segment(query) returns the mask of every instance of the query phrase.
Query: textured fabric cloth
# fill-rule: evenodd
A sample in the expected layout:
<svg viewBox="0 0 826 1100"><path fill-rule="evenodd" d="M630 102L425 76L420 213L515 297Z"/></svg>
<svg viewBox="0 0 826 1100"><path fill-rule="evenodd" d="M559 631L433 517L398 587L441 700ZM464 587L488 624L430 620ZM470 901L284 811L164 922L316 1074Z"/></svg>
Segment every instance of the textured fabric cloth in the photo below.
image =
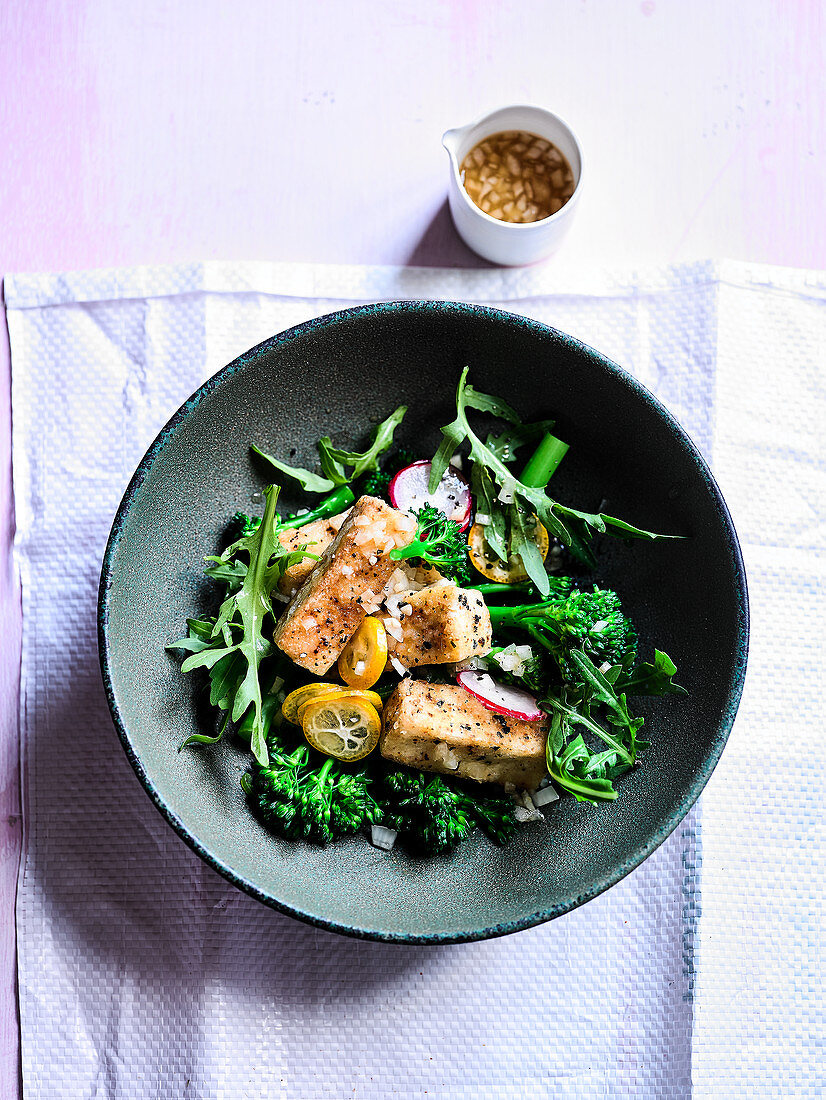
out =
<svg viewBox="0 0 826 1100"><path fill-rule="evenodd" d="M826 1089L822 979L824 974L823 715L820 693L826 526L826 275L711 262L647 272L561 276L552 270L454 271L206 263L173 268L8 277L5 288L12 345L16 551L24 602L21 720L26 835L18 904L19 973L24 1089L27 1098L286 1098L541 1097L815 1097ZM119 747L103 697L96 651L95 606L101 557L115 508L138 461L163 423L199 384L237 354L295 322L361 301L405 297L454 298L503 306L569 331L622 364L653 390L682 422L712 465L738 525L750 580L753 624L749 677L732 738L697 808L642 866L601 897L552 923L500 940L434 949L347 940L282 917L235 890L187 849L150 804Z"/></svg>

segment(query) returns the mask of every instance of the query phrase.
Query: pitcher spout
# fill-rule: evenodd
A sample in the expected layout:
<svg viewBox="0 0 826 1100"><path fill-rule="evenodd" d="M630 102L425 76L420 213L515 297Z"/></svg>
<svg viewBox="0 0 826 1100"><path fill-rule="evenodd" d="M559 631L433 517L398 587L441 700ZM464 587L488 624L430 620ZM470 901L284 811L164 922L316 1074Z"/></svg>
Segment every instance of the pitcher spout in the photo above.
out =
<svg viewBox="0 0 826 1100"><path fill-rule="evenodd" d="M443 146L453 160L457 160L459 147L464 136L470 127L466 127L451 129L446 131L442 136L442 142Z"/></svg>

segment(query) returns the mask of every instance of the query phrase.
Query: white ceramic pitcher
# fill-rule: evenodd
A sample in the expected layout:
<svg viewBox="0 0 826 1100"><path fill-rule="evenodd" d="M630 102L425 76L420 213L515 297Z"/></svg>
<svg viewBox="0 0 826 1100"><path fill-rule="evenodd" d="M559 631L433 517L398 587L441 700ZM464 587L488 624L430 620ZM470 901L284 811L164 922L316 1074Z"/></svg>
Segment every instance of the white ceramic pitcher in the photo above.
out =
<svg viewBox="0 0 826 1100"><path fill-rule="evenodd" d="M514 105L497 110L463 127L446 131L441 139L450 159L449 207L456 229L467 245L480 256L496 264L515 266L533 263L546 257L556 250L569 228L578 203L582 186L583 162L580 146L572 130L561 118L549 111L528 105ZM524 130L535 134L553 143L568 160L574 176L574 190L570 199L557 212L542 220L530 223L508 223L488 215L475 204L463 186L459 165L466 155L476 144L492 134L510 130Z"/></svg>

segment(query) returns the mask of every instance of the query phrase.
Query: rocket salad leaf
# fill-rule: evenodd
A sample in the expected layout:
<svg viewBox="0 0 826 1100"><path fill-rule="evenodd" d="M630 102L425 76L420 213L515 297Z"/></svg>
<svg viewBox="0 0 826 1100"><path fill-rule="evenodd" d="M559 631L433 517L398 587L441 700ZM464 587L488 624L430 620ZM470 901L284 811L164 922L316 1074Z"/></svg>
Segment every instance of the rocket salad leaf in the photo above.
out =
<svg viewBox="0 0 826 1100"><path fill-rule="evenodd" d="M470 447L470 457L474 464L484 468L491 482L499 487L498 501L503 496L529 513L535 513L550 535L555 537L588 564L596 564L589 542L594 532L613 534L629 538L655 539L676 537L648 531L603 513L587 513L561 504L548 495L544 486L529 485L515 476L501 456L502 448L485 443L474 431L468 420L468 408L487 412L519 425L519 418L510 405L494 397L479 392L467 383L468 368L464 368L459 382L456 400L457 414L455 420L441 429L443 440L432 461L430 479L430 490L435 491L453 454L466 441ZM524 529L514 529L511 512L509 527L510 533L510 550L522 556L525 569L541 594L546 595L549 590L547 574L537 561L538 555L532 554ZM486 502L496 511L500 511L489 490L484 494ZM494 547L501 557L501 548Z"/></svg>
<svg viewBox="0 0 826 1100"><path fill-rule="evenodd" d="M231 544L215 561L228 566L235 562L237 554L245 554L249 560L240 587L226 595L207 637L207 624L196 620L189 620L189 637L172 644L168 648L190 650L181 667L183 672L205 667L210 673L212 704L227 712L227 718L237 722L252 707L251 749L257 761L266 766L268 755L262 713L262 691L259 676L260 663L272 652L272 643L265 638L264 625L268 616L273 616L271 593L287 564L296 559L297 553L283 548L279 542L276 509L278 490L274 485L265 489L266 504L261 523L254 533Z"/></svg>
<svg viewBox="0 0 826 1100"><path fill-rule="evenodd" d="M378 469L378 458L391 446L396 429L406 414L407 406L400 406L384 421L378 425L371 445L363 452L352 452L334 447L329 436L319 440L318 447L323 469L336 484L347 484L357 479L365 473ZM353 467L348 474L346 470L347 466Z"/></svg>
<svg viewBox="0 0 826 1100"><path fill-rule="evenodd" d="M278 471L297 481L303 489L309 492L323 493L330 492L337 483L332 480L316 474L304 468L291 466L275 458L261 449L256 444L251 444L252 451L268 464Z"/></svg>
<svg viewBox="0 0 826 1100"><path fill-rule="evenodd" d="M611 801L618 796L612 780L635 765L638 747L645 745L636 738L644 718L629 715L624 694L618 694L610 679L600 671L582 650L571 650L569 657L582 676L580 683L574 687L567 686L557 695L551 692L540 704L553 717L546 746L546 761L549 775L560 788L572 794L580 801ZM608 723L602 724L591 712L597 706L605 709ZM586 741L583 732L589 734L592 742L604 747L594 751Z"/></svg>
<svg viewBox="0 0 826 1100"><path fill-rule="evenodd" d="M400 406L376 427L370 446L363 452L348 451L334 446L330 437L323 437L316 443L324 477L304 468L292 466L277 459L253 444L251 448L261 459L280 472L297 481L307 492L328 493L338 486L348 485L369 471L378 471L378 459L392 444L395 431L407 412L407 406Z"/></svg>
<svg viewBox="0 0 826 1100"><path fill-rule="evenodd" d="M669 694L688 695L687 689L673 682L673 678L677 671L675 664L665 652L655 649L654 663L643 662L628 672L619 669L615 682L618 689L628 694L655 696Z"/></svg>

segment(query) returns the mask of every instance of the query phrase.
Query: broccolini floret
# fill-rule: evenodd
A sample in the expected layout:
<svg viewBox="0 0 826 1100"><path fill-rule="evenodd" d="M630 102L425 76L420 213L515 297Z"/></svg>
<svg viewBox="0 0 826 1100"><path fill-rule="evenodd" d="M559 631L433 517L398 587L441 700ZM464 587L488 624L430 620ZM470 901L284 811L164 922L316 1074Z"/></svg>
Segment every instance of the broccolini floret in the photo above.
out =
<svg viewBox="0 0 826 1100"><path fill-rule="evenodd" d="M377 798L382 807L382 824L397 830L405 843L416 852L431 854L447 851L466 838L477 827L481 828L492 841L502 845L510 838L516 826L513 800L505 794L473 793L450 783L440 776L400 769L385 774L379 782Z"/></svg>
<svg viewBox="0 0 826 1100"><path fill-rule="evenodd" d="M271 830L289 839L304 839L322 846L339 837L357 832L363 826L379 820L379 808L369 792L370 781L365 772L346 772L330 757L318 769L311 764L309 749L303 745L290 754L271 745L269 763L265 768L255 763L241 782L258 816Z"/></svg>
<svg viewBox="0 0 826 1100"><path fill-rule="evenodd" d="M228 528L228 543L232 543L240 539L249 537L256 532L261 522L261 516L251 516L239 511L234 514L229 523Z"/></svg>
<svg viewBox="0 0 826 1100"><path fill-rule="evenodd" d="M424 564L435 567L444 576L462 586L470 583L471 575L466 542L458 524L448 519L444 513L428 504L416 512L417 528L413 540L409 545L391 550L389 557L395 560L418 559Z"/></svg>
<svg viewBox="0 0 826 1100"><path fill-rule="evenodd" d="M268 766L253 765L241 782L259 819L272 831L290 840L301 839L321 845L376 823L396 830L409 849L421 854L445 852L463 840L478 826L497 844L505 844L516 828L513 799L503 794L469 792L437 776L402 769L385 773L383 766L375 771L345 771L330 757L318 768L305 745L291 752L270 743Z"/></svg>
<svg viewBox="0 0 826 1100"><path fill-rule="evenodd" d="M393 475L385 470L378 470L366 476L361 486L362 494L381 498L386 500L389 483Z"/></svg>
<svg viewBox="0 0 826 1100"><path fill-rule="evenodd" d="M510 607L490 607L493 628L521 628L553 657L562 678L568 682L578 682L580 673L577 665L570 660L571 650L581 650L598 666L604 664L629 666L635 660L637 648L637 632L623 612L619 598L613 590L594 587L592 593L575 589L565 596L551 598L535 604Z"/></svg>

